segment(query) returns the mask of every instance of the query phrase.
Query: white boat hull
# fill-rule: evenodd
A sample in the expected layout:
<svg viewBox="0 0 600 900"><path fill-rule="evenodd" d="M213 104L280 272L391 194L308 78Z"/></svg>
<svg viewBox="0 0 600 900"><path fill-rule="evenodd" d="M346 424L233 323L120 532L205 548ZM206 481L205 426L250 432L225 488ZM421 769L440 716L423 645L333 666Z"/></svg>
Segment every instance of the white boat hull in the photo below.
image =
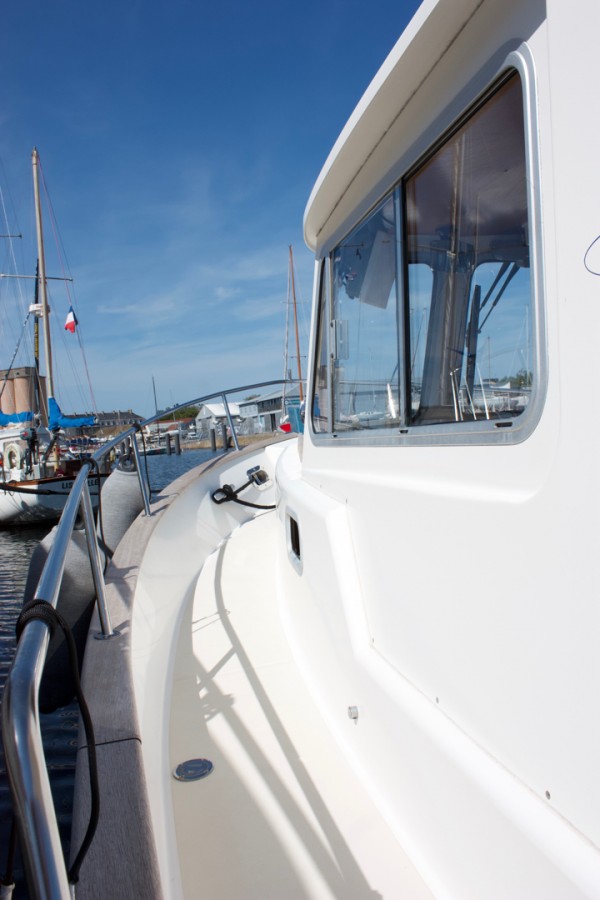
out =
<svg viewBox="0 0 600 900"><path fill-rule="evenodd" d="M316 256L315 308L304 433L298 439L226 455L177 480L125 533L109 563L106 598L118 637L87 642L83 681L96 731L102 800L98 830L81 870L77 900L100 896L285 900L382 897L393 900L600 900L600 778L598 544L600 509L597 426L590 404L600 333L597 126L582 86L598 82L600 6L588 0L573 10L556 1L426 0L348 122L316 185L305 218L305 235ZM498 343L510 332L510 361L476 380L477 345L491 311ZM72 847L78 847L87 825L88 789L84 750L79 753ZM184 784L172 776L179 763L208 758L215 766L208 778ZM509 375L521 400L495 404ZM479 345L479 362L491 364L491 335ZM420 319L428 328L421 363L417 353ZM505 272L515 281L493 288Z"/></svg>
<svg viewBox="0 0 600 900"><path fill-rule="evenodd" d="M95 724L100 777L105 788L100 826L81 873L77 896L94 897L95 881L109 859L114 884L131 883L138 896L169 898L204 896L214 898L253 897L340 898L359 900L376 894L430 900L432 896L352 763L347 747L327 721L327 712L296 659L293 635L289 632L279 565L283 564L281 523L275 510L255 511L229 503L216 507L210 493L224 483L242 484L249 469L258 464L271 476L265 489L244 491L243 498L265 506L275 501L274 472L284 444L280 442L261 451L231 455L232 464L182 476L155 504L152 520L140 515L121 543L107 575L107 594L114 624L127 620L131 627L113 642L88 641L84 673L85 690ZM208 779L184 785L171 776L178 763L193 757L209 757L215 769ZM74 831L86 826L86 756L80 753ZM141 843L112 857L116 829ZM142 845L156 846L155 871ZM352 739L357 732L345 709L344 716ZM122 817L135 808L135 828ZM133 871L136 857L144 860L143 871Z"/></svg>
<svg viewBox="0 0 600 900"><path fill-rule="evenodd" d="M91 898L109 860L115 884L131 883L146 898L354 898L377 896L415 900L434 897L567 899L599 897L593 886L600 883L600 855L574 828L451 720L441 708L386 662L370 638L352 520L345 503L325 497L302 482L296 441L252 453L233 454L222 464L184 475L156 501L151 519L140 515L121 542L108 572L107 591L114 626L128 625L118 639L108 642L88 640L83 683L95 724L100 777L105 790L99 830L82 870L77 896ZM267 489L244 492L243 498L261 504L277 503L277 511L257 512L228 503L216 507L210 494L222 484L240 485L255 464L270 474ZM87 824L86 757L81 752L75 813L75 846ZM172 778L179 762L209 758L215 769L206 779L185 784ZM301 560L296 559L288 534L290 514L311 525L302 530ZM125 854L115 834L116 823L133 843ZM133 871L131 859L144 858L144 872ZM122 816L135 808L135 826Z"/></svg>
<svg viewBox="0 0 600 900"><path fill-rule="evenodd" d="M70 477L38 479L29 481L0 483L0 525L14 525L33 524L37 522L54 521L60 517L75 480ZM95 476L89 479L90 492L93 506L97 505L99 478Z"/></svg>

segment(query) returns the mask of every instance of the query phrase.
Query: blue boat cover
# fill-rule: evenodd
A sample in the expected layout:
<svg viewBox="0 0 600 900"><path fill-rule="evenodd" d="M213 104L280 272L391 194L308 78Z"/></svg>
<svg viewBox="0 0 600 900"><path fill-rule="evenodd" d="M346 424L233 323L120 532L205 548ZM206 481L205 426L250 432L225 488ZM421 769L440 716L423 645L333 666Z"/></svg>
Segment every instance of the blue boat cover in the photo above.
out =
<svg viewBox="0 0 600 900"><path fill-rule="evenodd" d="M57 430L61 428L69 428L89 426L93 426L97 424L96 417L92 415L79 417L63 415L58 404L54 398L50 397L48 400L48 408L49 420L48 427L50 431Z"/></svg>
<svg viewBox="0 0 600 900"><path fill-rule="evenodd" d="M0 426L5 426L33 421L35 415L30 411L27 411L19 413L7 414L0 412Z"/></svg>

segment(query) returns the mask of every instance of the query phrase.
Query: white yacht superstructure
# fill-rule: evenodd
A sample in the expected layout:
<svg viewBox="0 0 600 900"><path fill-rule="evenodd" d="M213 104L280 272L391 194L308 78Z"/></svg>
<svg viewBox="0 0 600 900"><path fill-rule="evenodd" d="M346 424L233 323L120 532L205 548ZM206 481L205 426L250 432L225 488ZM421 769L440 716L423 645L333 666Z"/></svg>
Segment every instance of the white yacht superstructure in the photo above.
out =
<svg viewBox="0 0 600 900"><path fill-rule="evenodd" d="M334 147L312 192L305 216L305 238L316 255L314 308L304 433L285 441L230 453L175 482L127 532L108 569L107 596L118 637L87 643L84 677L96 730L102 802L98 830L82 868L76 895L208 898L456 898L464 900L567 900L600 898L600 752L597 554L600 508L595 416L587 394L594 383L600 315L598 127L592 91L600 76L600 5L585 0L569 5L553 0L426 0L374 79ZM81 749L73 846L77 847L87 822L86 755Z"/></svg>

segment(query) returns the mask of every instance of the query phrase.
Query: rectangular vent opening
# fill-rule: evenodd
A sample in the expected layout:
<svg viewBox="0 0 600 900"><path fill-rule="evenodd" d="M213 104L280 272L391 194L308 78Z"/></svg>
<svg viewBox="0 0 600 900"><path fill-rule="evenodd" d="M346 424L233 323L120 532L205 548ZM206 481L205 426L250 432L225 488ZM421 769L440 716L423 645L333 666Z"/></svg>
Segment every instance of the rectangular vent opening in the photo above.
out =
<svg viewBox="0 0 600 900"><path fill-rule="evenodd" d="M298 523L291 515L289 519L290 527L290 543L293 554L299 559L301 558L300 537Z"/></svg>

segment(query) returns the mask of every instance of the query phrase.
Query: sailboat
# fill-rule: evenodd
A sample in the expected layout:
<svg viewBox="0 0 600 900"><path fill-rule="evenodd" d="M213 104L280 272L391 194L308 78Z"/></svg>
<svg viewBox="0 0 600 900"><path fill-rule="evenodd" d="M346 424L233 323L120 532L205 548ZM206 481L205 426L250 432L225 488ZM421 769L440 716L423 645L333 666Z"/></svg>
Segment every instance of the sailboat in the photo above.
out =
<svg viewBox="0 0 600 900"><path fill-rule="evenodd" d="M156 427L156 433L152 434L148 433L148 440L144 442L143 448L140 452L145 456L163 455L167 453L167 447L166 443L161 443L160 420L157 420ZM156 396L156 388L154 376L152 376L152 383L154 399L155 410L157 417L159 413Z"/></svg>
<svg viewBox="0 0 600 900"><path fill-rule="evenodd" d="M35 301L29 308L27 319L34 317L34 367L9 367L2 375L0 386L0 525L33 523L59 518L81 464L78 459L60 459L59 436L62 429L92 426L96 424L95 416L72 417L63 415L54 394L53 365L39 181L39 154L36 148L32 153L32 165L36 220L38 263L35 279L36 287ZM39 356L39 325L42 329L46 368L45 378L40 377ZM97 497L99 489L99 475L89 479L92 498Z"/></svg>

